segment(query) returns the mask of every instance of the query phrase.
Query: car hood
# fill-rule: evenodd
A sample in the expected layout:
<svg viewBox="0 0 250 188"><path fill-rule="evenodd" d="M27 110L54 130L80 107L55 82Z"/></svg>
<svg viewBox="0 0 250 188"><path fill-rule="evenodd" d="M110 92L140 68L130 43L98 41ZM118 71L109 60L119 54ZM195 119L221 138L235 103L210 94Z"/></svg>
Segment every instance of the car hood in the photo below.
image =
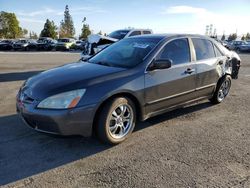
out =
<svg viewBox="0 0 250 188"><path fill-rule="evenodd" d="M0 45L11 45L11 43L0 43Z"/></svg>
<svg viewBox="0 0 250 188"><path fill-rule="evenodd" d="M243 44L239 46L248 47L250 46L250 44Z"/></svg>
<svg viewBox="0 0 250 188"><path fill-rule="evenodd" d="M36 100L41 100L45 98L59 93L77 89L90 87L90 85L98 82L102 80L110 75L126 70L127 69L115 67L110 67L91 63L83 62L79 62L70 64L69 64L49 70L41 73L31 78L26 81L23 88L25 88L25 93L30 97Z"/></svg>
<svg viewBox="0 0 250 188"><path fill-rule="evenodd" d="M24 45L29 43L16 43L13 45Z"/></svg>
<svg viewBox="0 0 250 188"><path fill-rule="evenodd" d="M73 43L74 42L58 42L55 44L60 45L65 45Z"/></svg>
<svg viewBox="0 0 250 188"><path fill-rule="evenodd" d="M118 41L118 39L112 38L110 37L97 34L91 34L93 35L89 35L87 39L89 41L87 42L92 44L94 43L98 44L101 40L105 40L110 43L113 43Z"/></svg>

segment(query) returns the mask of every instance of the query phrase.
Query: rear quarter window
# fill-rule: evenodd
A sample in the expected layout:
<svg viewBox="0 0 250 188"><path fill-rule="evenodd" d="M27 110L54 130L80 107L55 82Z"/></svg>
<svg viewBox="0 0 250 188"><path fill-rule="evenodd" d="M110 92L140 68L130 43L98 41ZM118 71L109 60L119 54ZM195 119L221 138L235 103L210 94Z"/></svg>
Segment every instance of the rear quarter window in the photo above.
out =
<svg viewBox="0 0 250 188"><path fill-rule="evenodd" d="M215 51L216 57L220 57L225 55L219 50L219 49L216 45L214 45L214 49Z"/></svg>
<svg viewBox="0 0 250 188"><path fill-rule="evenodd" d="M151 31L143 31L143 34L151 34Z"/></svg>
<svg viewBox="0 0 250 188"><path fill-rule="evenodd" d="M204 39L196 38L192 38L192 40L195 50L196 55L196 59L197 61L202 60L213 58L215 57L215 54L212 42L208 40Z"/></svg>

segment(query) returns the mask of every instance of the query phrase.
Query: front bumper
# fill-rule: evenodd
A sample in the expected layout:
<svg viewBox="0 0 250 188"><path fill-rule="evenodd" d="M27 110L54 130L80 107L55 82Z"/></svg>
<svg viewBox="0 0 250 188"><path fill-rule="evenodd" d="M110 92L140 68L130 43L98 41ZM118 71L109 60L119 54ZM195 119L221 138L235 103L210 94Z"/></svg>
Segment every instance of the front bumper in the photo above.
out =
<svg viewBox="0 0 250 188"><path fill-rule="evenodd" d="M55 47L57 51L58 50L69 50L71 48L68 46L63 45L59 45Z"/></svg>
<svg viewBox="0 0 250 188"><path fill-rule="evenodd" d="M241 50L239 51L246 52L250 51L250 48L248 47L243 47L239 48Z"/></svg>
<svg viewBox="0 0 250 188"><path fill-rule="evenodd" d="M97 105L90 105L82 107L71 109L60 110L40 109L35 108L35 104L29 104L23 103L18 99L16 104L17 110L25 124L29 126L29 127L38 131L55 134L64 135L81 135L87 137L92 136L92 128L94 116L95 106Z"/></svg>
<svg viewBox="0 0 250 188"><path fill-rule="evenodd" d="M14 48L12 49L17 50L24 50L26 48L23 46L16 45L12 47Z"/></svg>

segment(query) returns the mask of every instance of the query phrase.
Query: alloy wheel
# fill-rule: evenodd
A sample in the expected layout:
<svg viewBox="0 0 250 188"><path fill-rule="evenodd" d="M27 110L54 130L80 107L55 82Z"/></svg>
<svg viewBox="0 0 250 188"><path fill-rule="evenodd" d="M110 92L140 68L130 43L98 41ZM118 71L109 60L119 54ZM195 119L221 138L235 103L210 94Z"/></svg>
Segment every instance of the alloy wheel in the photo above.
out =
<svg viewBox="0 0 250 188"><path fill-rule="evenodd" d="M116 139L120 139L126 136L129 132L133 124L133 111L131 106L127 104L123 104L115 108L111 114L110 118L109 119L109 133L112 137Z"/></svg>
<svg viewBox="0 0 250 188"><path fill-rule="evenodd" d="M220 87L218 94L217 98L218 96L218 100L220 103L223 99L224 101L224 98L228 95L230 87L231 82L229 81L231 80L225 80Z"/></svg>

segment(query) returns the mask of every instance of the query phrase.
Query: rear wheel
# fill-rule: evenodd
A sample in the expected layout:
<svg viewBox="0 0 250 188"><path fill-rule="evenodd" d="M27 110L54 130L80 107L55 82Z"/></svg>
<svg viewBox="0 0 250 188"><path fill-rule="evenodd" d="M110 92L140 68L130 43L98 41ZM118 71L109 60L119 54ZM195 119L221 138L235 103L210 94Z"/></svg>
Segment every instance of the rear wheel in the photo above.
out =
<svg viewBox="0 0 250 188"><path fill-rule="evenodd" d="M107 102L101 110L100 113L97 123L97 135L101 141L111 144L116 144L120 143L126 139L132 132L134 128L136 120L136 111L134 103L128 98L122 97L118 97L120 98L115 98L110 101Z"/></svg>
<svg viewBox="0 0 250 188"><path fill-rule="evenodd" d="M215 104L221 103L226 97L228 95L231 85L231 76L227 75L225 76L223 76L219 81L217 85L216 89L212 98L213 99L210 99L211 102Z"/></svg>

